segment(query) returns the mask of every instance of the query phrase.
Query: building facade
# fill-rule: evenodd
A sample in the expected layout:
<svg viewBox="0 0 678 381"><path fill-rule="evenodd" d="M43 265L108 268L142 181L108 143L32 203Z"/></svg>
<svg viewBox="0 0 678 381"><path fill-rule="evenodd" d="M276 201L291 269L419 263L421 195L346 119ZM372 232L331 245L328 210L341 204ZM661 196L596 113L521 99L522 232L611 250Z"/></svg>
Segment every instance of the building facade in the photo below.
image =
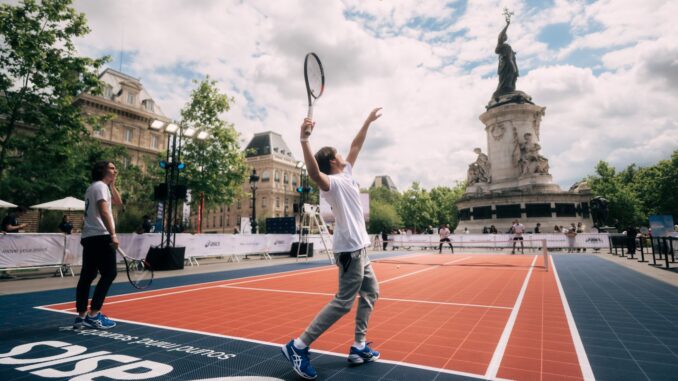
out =
<svg viewBox="0 0 678 381"><path fill-rule="evenodd" d="M261 230L265 218L274 217L291 217L296 215L294 205L300 201L300 194L295 190L301 183L302 172L297 161L280 134L269 131L255 134L246 147L246 160L249 166L254 169L259 177L256 190L256 217ZM241 218L252 218L252 193L249 182L245 182L243 186L244 196L230 205L225 205L203 212L202 233L232 233L239 231ZM197 210L191 210L190 223L193 231L197 230Z"/></svg>

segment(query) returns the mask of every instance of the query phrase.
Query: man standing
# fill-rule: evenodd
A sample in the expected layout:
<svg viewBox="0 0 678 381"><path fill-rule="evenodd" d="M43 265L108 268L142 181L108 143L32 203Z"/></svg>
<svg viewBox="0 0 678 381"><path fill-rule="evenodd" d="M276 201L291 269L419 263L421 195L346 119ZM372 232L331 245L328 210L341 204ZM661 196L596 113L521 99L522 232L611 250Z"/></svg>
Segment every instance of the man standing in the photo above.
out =
<svg viewBox="0 0 678 381"><path fill-rule="evenodd" d="M438 231L440 239L439 244L439 253L442 253L442 248L444 243L447 242L450 247L452 253L454 253L453 246L450 241L449 237L451 233L447 224L444 224Z"/></svg>
<svg viewBox="0 0 678 381"><path fill-rule="evenodd" d="M111 204L118 206L123 205L120 195L115 186L118 171L111 161L98 161L94 166L91 173L92 183L88 188L85 195L85 209L81 243L83 247L83 262L79 280L76 291L76 309L79 316L75 318L74 328L80 328L85 327L101 329L110 329L117 325L100 312L110 286L117 275L116 260L116 253L119 243L115 230ZM92 283L96 277L98 272L102 275L97 285L88 310L89 290Z"/></svg>
<svg viewBox="0 0 678 381"><path fill-rule="evenodd" d="M523 234L525 230L524 225L519 222L518 220L514 220L512 225L511 230L514 235L513 240L514 240L513 244L512 253L510 254L515 254L516 242L516 241L520 241L521 245L521 253L524 254L524 249Z"/></svg>
<svg viewBox="0 0 678 381"><path fill-rule="evenodd" d="M19 206L2 219L2 231L9 233L18 233L21 229L25 229L28 225L25 223L21 223L18 219L26 213L26 208L22 206Z"/></svg>
<svg viewBox="0 0 678 381"><path fill-rule="evenodd" d="M352 143L346 160L332 147L323 147L313 156L308 138L315 124L311 119L306 118L301 127L301 144L309 176L318 186L322 196L330 205L336 221L333 239L333 250L339 273L339 281L338 290L334 297L317 315L302 334L282 347L283 354L292 363L293 369L298 375L306 379L315 379L318 374L308 359L309 346L321 335L350 310L357 295L360 294L355 321L354 343L349 350L348 361L353 364L376 361L380 354L369 347L365 340L368 322L379 293L379 286L365 249L371 244L366 230L360 198L359 186L351 173L363 145L370 124L381 116L378 112L382 109L377 107L369 115Z"/></svg>

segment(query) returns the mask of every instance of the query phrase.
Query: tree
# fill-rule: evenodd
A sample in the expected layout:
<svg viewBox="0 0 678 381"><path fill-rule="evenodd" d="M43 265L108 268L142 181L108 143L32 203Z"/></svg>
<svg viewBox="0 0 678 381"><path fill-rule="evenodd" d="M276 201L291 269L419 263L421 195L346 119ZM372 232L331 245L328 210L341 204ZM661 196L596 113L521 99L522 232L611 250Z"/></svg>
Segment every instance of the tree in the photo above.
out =
<svg viewBox="0 0 678 381"><path fill-rule="evenodd" d="M85 16L70 7L71 0L24 0L18 5L0 4L0 68L0 165L0 193L10 196L19 202L28 203L53 195L62 195L90 169L81 169L82 159L93 148L88 146L86 123L97 124L97 119L87 121L74 101L77 96L84 92L100 93L100 83L96 74L108 58L94 59L78 56L72 40L89 32Z"/></svg>
<svg viewBox="0 0 678 381"><path fill-rule="evenodd" d="M184 129L191 127L205 131L209 133L206 139L188 139L184 141L183 155L182 159L187 165L185 172L187 185L193 196L192 204L197 205L200 199L199 195L203 192L206 208L232 203L234 199L242 195L242 185L249 175L244 154L240 149L238 141L239 135L233 125L221 119L221 114L230 110L230 102L234 101L225 94L220 93L216 86L216 82L207 77L200 82L196 81L197 86L191 94L191 99L181 111L181 124Z"/></svg>
<svg viewBox="0 0 678 381"><path fill-rule="evenodd" d="M382 232L390 233L394 228L398 228L402 224L402 220L398 214L394 205L378 199L370 199L370 218L368 226L368 232L371 234L376 234Z"/></svg>
<svg viewBox="0 0 678 381"><path fill-rule="evenodd" d="M450 230L453 232L458 224L458 210L455 203L462 197L466 189L466 182L460 182L452 188L441 186L433 188L429 193L434 205L435 226L440 226L446 224L450 225Z"/></svg>
<svg viewBox="0 0 678 381"><path fill-rule="evenodd" d="M409 228L413 228L417 231L422 231L428 227L428 225L432 225L436 223L436 209L430 195L425 189L421 188L419 182L414 182L411 188L404 192L402 197L397 207L398 213L402 219L404 225Z"/></svg>
<svg viewBox="0 0 678 381"><path fill-rule="evenodd" d="M596 196L601 196L605 198L609 201L609 211L608 224L613 224L619 228L623 228L631 224L638 225L646 222L648 216L643 213L639 199L630 186L629 178L633 178L636 168L632 168L625 172L617 174L615 169L605 162L601 160L596 167L596 174L588 178L587 181L590 185L593 192Z"/></svg>

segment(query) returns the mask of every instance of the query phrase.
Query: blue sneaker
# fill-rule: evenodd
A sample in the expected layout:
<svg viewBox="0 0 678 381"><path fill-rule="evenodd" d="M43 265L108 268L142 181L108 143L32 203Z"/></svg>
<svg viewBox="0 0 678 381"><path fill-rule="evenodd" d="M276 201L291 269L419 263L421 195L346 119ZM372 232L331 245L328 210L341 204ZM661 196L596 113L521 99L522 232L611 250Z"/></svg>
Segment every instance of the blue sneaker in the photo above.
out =
<svg viewBox="0 0 678 381"><path fill-rule="evenodd" d="M294 347L294 340L291 340L288 344L284 345L281 349L284 355L292 364L294 371L300 376L305 379L310 379L308 380L316 379L317 373L313 366L311 365L309 355L309 347L302 350Z"/></svg>
<svg viewBox="0 0 678 381"><path fill-rule="evenodd" d="M84 327L84 321L85 319L79 316L77 316L73 324L73 329L76 330L83 329Z"/></svg>
<svg viewBox="0 0 678 381"><path fill-rule="evenodd" d="M110 329L116 326L117 324L106 316L100 312L94 317L90 317L88 313L84 319L83 324L84 326L97 329Z"/></svg>
<svg viewBox="0 0 678 381"><path fill-rule="evenodd" d="M373 362L377 360L380 356L379 352L374 350L369 347L370 342L368 342L362 350L358 349L355 346L351 346L348 358L348 362L355 364L361 364L367 362Z"/></svg>

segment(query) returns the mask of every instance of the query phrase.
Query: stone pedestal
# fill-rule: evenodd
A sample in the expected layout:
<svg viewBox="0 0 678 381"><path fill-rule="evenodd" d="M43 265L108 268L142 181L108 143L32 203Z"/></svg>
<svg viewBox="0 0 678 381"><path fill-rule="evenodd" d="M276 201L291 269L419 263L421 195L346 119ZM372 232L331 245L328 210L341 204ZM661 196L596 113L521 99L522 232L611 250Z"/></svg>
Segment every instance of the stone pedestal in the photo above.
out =
<svg viewBox="0 0 678 381"><path fill-rule="evenodd" d="M525 134L531 134L533 142L539 144L540 138L540 123L545 111L545 107L526 103L521 104L507 104L492 108L481 115L480 119L484 124L487 137L488 156L491 163L491 182L489 186L489 190L496 190L519 187L530 184L552 184L552 179L549 173L534 173L524 174L518 162L520 154L517 144L524 141Z"/></svg>

